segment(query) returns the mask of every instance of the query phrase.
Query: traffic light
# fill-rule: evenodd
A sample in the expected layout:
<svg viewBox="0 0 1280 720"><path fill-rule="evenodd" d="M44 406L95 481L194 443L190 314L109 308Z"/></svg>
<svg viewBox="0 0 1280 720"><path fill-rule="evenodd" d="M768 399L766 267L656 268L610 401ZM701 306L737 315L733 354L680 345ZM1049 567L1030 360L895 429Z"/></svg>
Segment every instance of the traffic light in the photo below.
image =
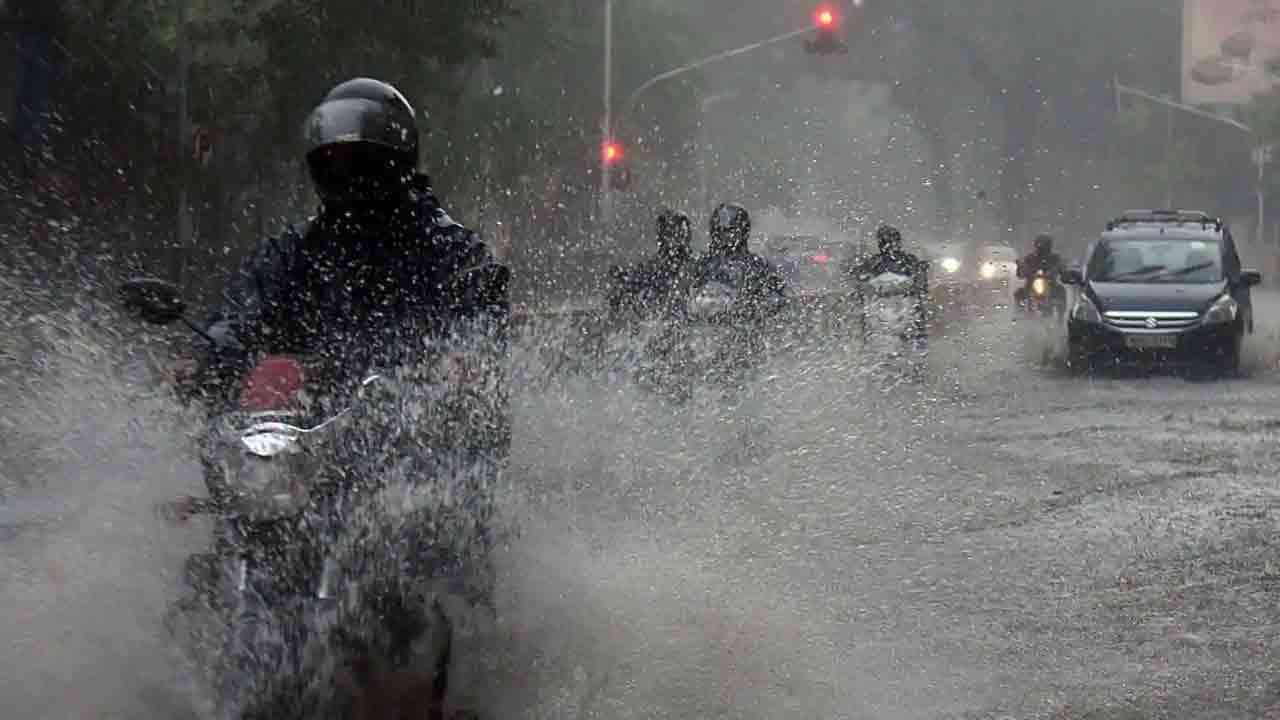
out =
<svg viewBox="0 0 1280 720"><path fill-rule="evenodd" d="M605 164L611 166L616 166L621 163L623 156L623 150L621 145L614 141L605 141L602 147L602 158Z"/></svg>
<svg viewBox="0 0 1280 720"><path fill-rule="evenodd" d="M839 37L841 29L841 18L837 9L834 5L825 3L816 7L813 16L813 21L816 32L814 39L805 41L806 51L811 54L843 54L848 52L848 45Z"/></svg>
<svg viewBox="0 0 1280 720"><path fill-rule="evenodd" d="M601 147L602 162L609 170L609 186L613 189L625 190L630 186L630 169L625 157L625 153L621 144L612 140L606 140Z"/></svg>

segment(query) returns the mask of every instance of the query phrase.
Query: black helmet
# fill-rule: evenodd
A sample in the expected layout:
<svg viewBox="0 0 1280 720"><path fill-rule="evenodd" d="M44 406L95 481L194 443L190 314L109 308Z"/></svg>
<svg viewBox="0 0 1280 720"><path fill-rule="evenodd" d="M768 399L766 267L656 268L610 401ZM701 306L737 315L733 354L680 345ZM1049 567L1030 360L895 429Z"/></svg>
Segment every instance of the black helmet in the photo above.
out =
<svg viewBox="0 0 1280 720"><path fill-rule="evenodd" d="M876 231L876 238L881 253L891 254L900 252L902 248L902 235L898 229L888 224L883 224Z"/></svg>
<svg viewBox="0 0 1280 720"><path fill-rule="evenodd" d="M418 156L418 135L415 122L415 111L403 95L391 85L371 78L356 78L336 85L310 114L304 129L307 161L318 192L327 202L354 194L367 195L371 192L384 192L392 185L405 182L415 172Z"/></svg>
<svg viewBox="0 0 1280 720"><path fill-rule="evenodd" d="M722 203L713 212L710 221L710 251L715 254L723 254L741 252L747 250L747 243L751 228L751 221L748 211L740 205Z"/></svg>
<svg viewBox="0 0 1280 720"><path fill-rule="evenodd" d="M1051 252L1053 244L1053 237L1047 234L1039 234L1034 241L1034 249L1036 253L1043 254Z"/></svg>
<svg viewBox="0 0 1280 720"><path fill-rule="evenodd" d="M665 208L659 213L656 223L657 237L659 250L667 254L685 252L689 251L692 243L692 226L690 218L684 213Z"/></svg>

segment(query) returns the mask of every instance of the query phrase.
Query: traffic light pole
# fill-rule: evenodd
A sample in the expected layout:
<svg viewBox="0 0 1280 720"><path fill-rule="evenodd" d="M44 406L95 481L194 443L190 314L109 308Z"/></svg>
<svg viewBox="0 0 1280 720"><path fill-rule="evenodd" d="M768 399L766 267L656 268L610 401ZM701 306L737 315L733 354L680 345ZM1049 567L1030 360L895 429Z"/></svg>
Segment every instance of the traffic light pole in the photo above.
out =
<svg viewBox="0 0 1280 720"><path fill-rule="evenodd" d="M1177 102L1168 97L1152 94L1133 87L1122 85L1117 79L1113 80L1113 85L1116 96L1117 111L1119 111L1119 99L1121 94L1128 94L1168 108L1172 111L1176 109L1232 127L1250 135L1254 141L1253 159L1258 171L1257 194L1256 242L1263 243L1265 230L1265 191L1263 186L1265 179L1265 168L1270 159L1269 148L1263 145L1250 126L1234 119L1190 105ZM1166 162L1171 166L1172 156L1171 125Z"/></svg>
<svg viewBox="0 0 1280 720"><path fill-rule="evenodd" d="M612 0L604 0L604 79L603 96L604 110L602 124L603 142L612 142L613 124L611 114L612 74ZM611 187L611 162L603 151L602 144L600 155L600 206L599 210L600 224L598 242L611 236L613 227L613 209Z"/></svg>
<svg viewBox="0 0 1280 720"><path fill-rule="evenodd" d="M629 116L643 93L659 83L701 68L705 66L793 38L812 31L811 25L802 28L703 58L656 75L642 83L627 99L621 117ZM605 48L604 113L602 125L603 134L606 142L611 142L615 120L611 110L612 70L612 0L605 0ZM601 237L606 237L612 232L613 218L613 201L611 179L611 163L602 154L600 169L600 215Z"/></svg>
<svg viewBox="0 0 1280 720"><path fill-rule="evenodd" d="M654 76L644 82L628 97L621 116L626 117L631 114L641 95L654 86L662 82L701 68L710 64L724 60L793 38L813 31L812 25L805 27L750 44L702 58L693 62L677 67Z"/></svg>

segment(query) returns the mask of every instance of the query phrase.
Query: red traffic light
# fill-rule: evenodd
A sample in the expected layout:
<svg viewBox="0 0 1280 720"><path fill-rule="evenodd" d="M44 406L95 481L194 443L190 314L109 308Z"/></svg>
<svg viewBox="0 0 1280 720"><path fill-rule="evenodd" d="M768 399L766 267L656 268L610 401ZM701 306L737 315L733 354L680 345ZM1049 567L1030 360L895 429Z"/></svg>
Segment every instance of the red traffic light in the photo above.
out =
<svg viewBox="0 0 1280 720"><path fill-rule="evenodd" d="M621 145L615 142L609 141L603 144L602 149L602 157L605 162L609 164L615 163L621 159L623 155L623 151Z"/></svg>
<svg viewBox="0 0 1280 720"><path fill-rule="evenodd" d="M824 5L819 7L815 10L814 17L814 22L819 28L829 29L835 26L837 19L835 11L829 6Z"/></svg>

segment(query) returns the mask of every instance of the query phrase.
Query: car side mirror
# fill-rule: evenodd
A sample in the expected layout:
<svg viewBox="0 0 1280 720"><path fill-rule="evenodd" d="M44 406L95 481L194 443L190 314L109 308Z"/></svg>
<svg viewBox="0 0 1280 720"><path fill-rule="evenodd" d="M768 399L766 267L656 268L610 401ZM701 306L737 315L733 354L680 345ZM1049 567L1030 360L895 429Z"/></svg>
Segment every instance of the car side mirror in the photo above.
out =
<svg viewBox="0 0 1280 720"><path fill-rule="evenodd" d="M134 278L126 281L119 286L117 293L122 305L128 310L134 312L145 322L156 325L168 325L183 318L186 308L186 303L181 297L181 292L174 284L155 278Z"/></svg>
<svg viewBox="0 0 1280 720"><path fill-rule="evenodd" d="M1072 267L1061 270L1060 277L1062 283L1068 285L1074 285L1078 286L1084 284L1084 280L1083 275L1080 269L1076 267Z"/></svg>
<svg viewBox="0 0 1280 720"><path fill-rule="evenodd" d="M1262 280L1262 276L1260 272L1256 270L1246 269L1241 271L1239 278L1239 285L1246 287L1251 287L1259 285Z"/></svg>

